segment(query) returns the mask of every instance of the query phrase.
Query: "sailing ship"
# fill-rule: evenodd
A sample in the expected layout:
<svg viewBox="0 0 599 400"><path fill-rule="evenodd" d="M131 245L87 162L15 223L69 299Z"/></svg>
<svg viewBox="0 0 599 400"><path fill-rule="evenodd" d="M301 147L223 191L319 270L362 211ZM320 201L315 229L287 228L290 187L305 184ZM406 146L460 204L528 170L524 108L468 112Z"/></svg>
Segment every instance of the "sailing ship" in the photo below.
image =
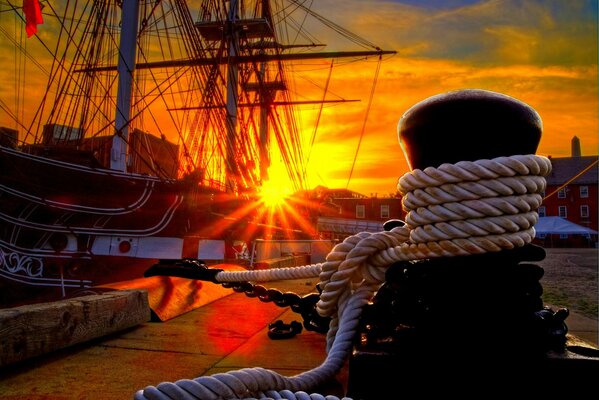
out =
<svg viewBox="0 0 599 400"><path fill-rule="evenodd" d="M283 217L266 220L259 192L268 182L274 150L296 192L306 189L306 157L298 124L298 109L301 105L349 101L345 99L297 99L293 73L298 64L314 60L357 60L391 54L321 16L299 0L205 0L192 3L180 0L90 0L68 2L62 6L42 1L44 21L37 35L24 40L39 43L49 64L42 63L4 27L1 32L21 51L15 62L38 67L25 78L48 79L34 89L17 89L16 105L36 101L37 107L14 112L3 99L0 106L14 124L0 128L0 277L4 303L49 287L63 296L74 290L137 277L156 260L198 256L200 244L216 239L218 244L270 235L310 237L313 233ZM308 33L309 19L364 47L360 50L328 51ZM12 7L17 18L23 18L19 7ZM35 289L27 293L20 284Z"/></svg>

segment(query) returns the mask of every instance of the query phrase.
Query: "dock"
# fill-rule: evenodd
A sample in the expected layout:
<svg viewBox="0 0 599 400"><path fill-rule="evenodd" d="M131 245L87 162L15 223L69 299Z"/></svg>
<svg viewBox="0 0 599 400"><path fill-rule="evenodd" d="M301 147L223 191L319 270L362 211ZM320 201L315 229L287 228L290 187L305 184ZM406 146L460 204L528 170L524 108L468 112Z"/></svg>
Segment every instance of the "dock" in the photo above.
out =
<svg viewBox="0 0 599 400"><path fill-rule="evenodd" d="M0 370L0 398L14 400L119 399L132 399L137 391L151 385L253 367L267 368L286 376L293 376L319 366L326 358L325 335L305 330L289 339L269 339L268 325L278 320L288 323L295 321L301 322L301 316L286 308L277 307L273 302L266 303L230 290L218 291L210 301L200 307L165 321L145 321L128 328L9 365ZM574 344L597 347L597 321L574 313L566 322L571 323L569 335ZM302 295L314 292L318 278L264 283L265 286ZM348 369L346 365L337 376L323 387L314 391L325 395L344 396L347 391ZM212 284L221 290L220 285Z"/></svg>
<svg viewBox="0 0 599 400"><path fill-rule="evenodd" d="M267 325L278 320L302 322L301 316L290 310L231 291L209 303L164 322L145 322L131 328L29 359L0 369L0 398L15 400L49 399L56 400L103 398L103 400L132 399L136 391L162 382L193 378L250 367L268 368L287 376L299 374L320 365L326 358L325 335L305 330L289 339L269 339ZM263 284L284 291L291 291L301 295L315 292L316 278ZM317 392L341 397L345 391L346 371L342 371L336 380Z"/></svg>

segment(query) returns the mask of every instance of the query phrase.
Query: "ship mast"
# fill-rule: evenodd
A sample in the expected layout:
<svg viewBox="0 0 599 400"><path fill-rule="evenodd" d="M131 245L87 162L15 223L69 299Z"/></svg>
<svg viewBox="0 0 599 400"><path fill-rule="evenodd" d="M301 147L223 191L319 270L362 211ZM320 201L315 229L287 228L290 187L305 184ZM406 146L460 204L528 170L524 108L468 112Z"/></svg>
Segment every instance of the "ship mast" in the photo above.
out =
<svg viewBox="0 0 599 400"><path fill-rule="evenodd" d="M123 0L122 9L122 25L120 37L119 55L117 68L118 76L117 107L115 121L115 133L113 137L112 147L110 161L110 168L126 173L127 167L130 115L133 84L133 73L135 68L136 56L137 29L139 14L139 0Z"/></svg>
<svg viewBox="0 0 599 400"><path fill-rule="evenodd" d="M268 1L262 1L262 18L248 19L240 19L239 17L242 6L240 0L231 0L225 25L227 29L226 39L228 47L226 105L228 146L227 147L227 162L226 187L228 192L236 192L239 176L238 165L236 161L236 148L235 144L238 139L238 128L237 115L239 104L239 75L240 37L240 31L249 36L256 35L261 37L263 44L266 39L274 41ZM270 104L274 96L273 90L277 90L271 83L267 83L267 62L265 60L260 62L256 72L257 82L253 85L246 83L244 89L257 91L259 95L259 163L260 181L264 182L268 177L268 169L270 165L269 144L270 140L269 135L268 115ZM260 54L264 55L264 50L260 50ZM255 34L252 30L256 30Z"/></svg>
<svg viewBox="0 0 599 400"><path fill-rule="evenodd" d="M227 71L226 109L227 121L227 146L226 165L227 171L225 184L227 192L234 192L238 178L237 164L235 158L235 143L237 139L237 115L238 93L238 63L229 63ZM228 36L228 56L230 60L234 59L238 56L239 50L239 34L236 28L236 23L239 18L239 0L231 0L227 19L227 24L230 28Z"/></svg>
<svg viewBox="0 0 599 400"><path fill-rule="evenodd" d="M203 110L201 116L197 113L193 123L192 135L184 140L199 154L210 153L201 162L194 159L204 169L209 171L209 179L223 183L227 192L238 194L255 188L268 179L268 171L271 163L270 143L276 140L292 182L302 182L301 153L297 131L289 133L283 125L285 121L294 122L289 107L295 105L350 101L336 100L293 101L289 96L284 67L287 62L316 59L362 58L392 54L396 51L385 51L365 41L360 43L365 49L357 51L309 52L295 52L291 49L324 46L311 40L307 35L307 44L279 42L289 33L281 33L276 28L279 23L274 19L282 18L280 13L274 13L268 0L259 0L254 3L241 0L203 0L201 15L188 36L194 42L187 47L196 50L186 54L174 54L161 60L140 52L141 59L137 60L137 32L140 14L145 13L138 0L122 0L122 26L117 66L110 62L101 64L81 63L74 71L90 77L99 72L118 71L118 86L115 121L110 158L110 168L126 172L128 164L133 95L133 75L145 70L174 71L156 90L160 92L176 83L181 73L187 71L198 73L201 93L196 103L188 102L191 107L169 107L167 111ZM276 106L285 106L284 112L275 111ZM301 9L306 9L294 0L289 0ZM196 126L203 126L202 131L196 133ZM335 30L344 33L342 28L334 25ZM209 130L214 123L214 133Z"/></svg>
<svg viewBox="0 0 599 400"><path fill-rule="evenodd" d="M387 54L395 54L395 51L385 51L378 49L362 51L303 53L283 54L283 50L295 47L315 47L315 44L285 46L278 42L269 0L261 0L260 15L246 17L244 12L247 8L243 0L230 0L226 21L215 21L210 18L211 14L205 14L207 18L197 22L196 26L204 40L215 43L223 39L224 47L228 49L227 56L201 59L173 60L162 63L140 63L137 68L152 68L158 66L182 66L226 64L226 120L227 125L226 186L228 192L236 192L243 186L240 181L241 177L237 158L238 143L241 139L238 132L239 127L238 116L239 107L244 105L240 103L239 90L256 93L254 105L258 107L258 145L259 181L262 183L268 180L268 170L270 166L270 133L269 120L272 107L276 104L277 92L288 90L287 85L281 73L270 74L268 69L271 62L280 63L284 61L332 58L380 56ZM247 75L242 78L239 74L241 65L252 65L254 81L250 82ZM300 102L283 101L278 103L289 106Z"/></svg>

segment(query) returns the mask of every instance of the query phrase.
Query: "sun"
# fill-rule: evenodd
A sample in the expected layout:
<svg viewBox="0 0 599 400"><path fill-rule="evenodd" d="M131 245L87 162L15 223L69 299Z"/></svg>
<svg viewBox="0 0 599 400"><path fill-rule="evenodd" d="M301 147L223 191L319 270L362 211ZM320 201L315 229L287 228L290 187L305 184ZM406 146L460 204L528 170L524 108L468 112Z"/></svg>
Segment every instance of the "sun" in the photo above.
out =
<svg viewBox="0 0 599 400"><path fill-rule="evenodd" d="M271 208L276 208L282 206L291 193L289 186L281 183L282 182L271 181L267 181L263 183L259 193L260 200L266 207Z"/></svg>

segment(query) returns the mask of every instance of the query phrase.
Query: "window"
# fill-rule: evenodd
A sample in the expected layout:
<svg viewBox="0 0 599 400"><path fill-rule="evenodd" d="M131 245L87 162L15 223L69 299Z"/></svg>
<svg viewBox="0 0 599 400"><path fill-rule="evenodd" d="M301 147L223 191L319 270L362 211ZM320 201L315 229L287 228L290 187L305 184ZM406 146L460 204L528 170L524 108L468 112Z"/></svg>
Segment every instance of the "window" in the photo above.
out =
<svg viewBox="0 0 599 400"><path fill-rule="evenodd" d="M568 239L568 236L570 235L566 234L560 234L560 239Z"/></svg>
<svg viewBox="0 0 599 400"><path fill-rule="evenodd" d="M559 206L558 209L558 216L563 218L567 218L567 207L565 206Z"/></svg>
<svg viewBox="0 0 599 400"><path fill-rule="evenodd" d="M560 188L557 194L558 199L559 198L562 199L566 198L566 189L564 188Z"/></svg>
<svg viewBox="0 0 599 400"><path fill-rule="evenodd" d="M580 217L583 218L589 218L589 206L587 205L581 205L580 208Z"/></svg>
<svg viewBox="0 0 599 400"><path fill-rule="evenodd" d="M538 216L541 217L545 217L546 215L546 210L545 206L542 206L538 208Z"/></svg>
<svg viewBox="0 0 599 400"><path fill-rule="evenodd" d="M546 238L546 234L539 234L536 236L540 239L544 239Z"/></svg>
<svg viewBox="0 0 599 400"><path fill-rule="evenodd" d="M365 205L356 205L356 218L364 219L365 217Z"/></svg>
<svg viewBox="0 0 599 400"><path fill-rule="evenodd" d="M588 186L580 186L580 197L583 198L588 198L589 195Z"/></svg>
<svg viewBox="0 0 599 400"><path fill-rule="evenodd" d="M390 215L390 209L389 205L381 205L380 208L380 217L386 219L388 219Z"/></svg>

